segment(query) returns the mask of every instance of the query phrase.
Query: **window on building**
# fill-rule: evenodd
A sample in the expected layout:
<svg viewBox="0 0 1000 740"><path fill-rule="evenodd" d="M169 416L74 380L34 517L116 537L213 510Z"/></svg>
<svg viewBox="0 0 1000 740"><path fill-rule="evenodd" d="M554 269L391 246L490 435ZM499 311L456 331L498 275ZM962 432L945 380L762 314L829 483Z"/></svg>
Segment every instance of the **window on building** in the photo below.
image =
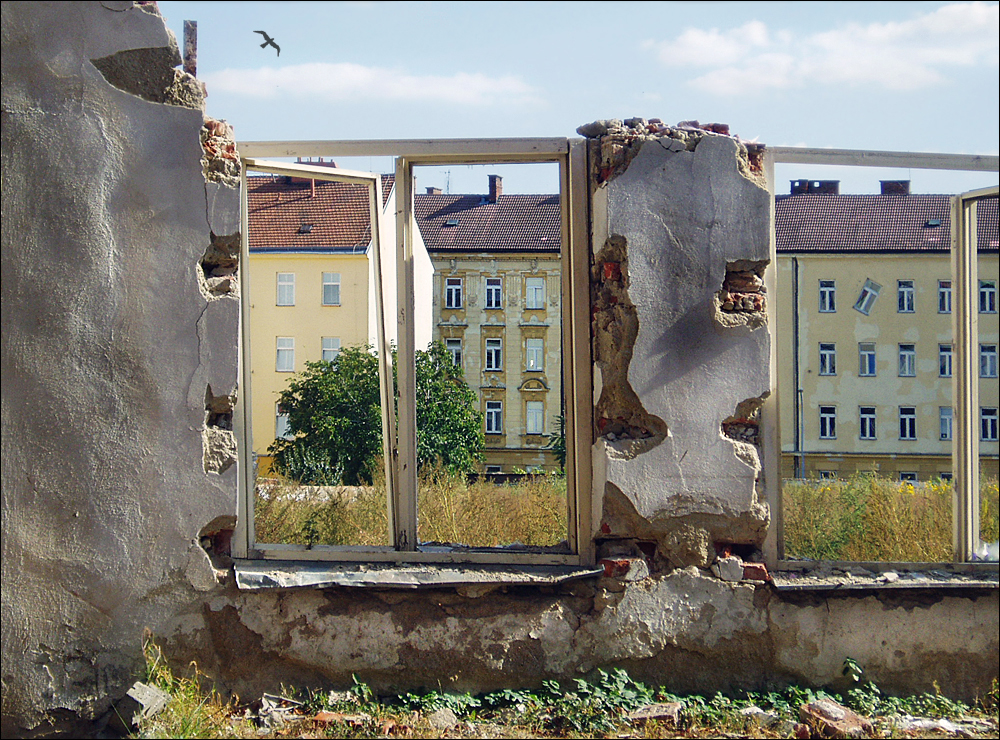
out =
<svg viewBox="0 0 1000 740"><path fill-rule="evenodd" d="M837 477L836 471L830 470L818 470L817 472L820 480L835 480Z"/></svg>
<svg viewBox="0 0 1000 740"><path fill-rule="evenodd" d="M323 361L332 362L338 355L341 348L341 342L339 337L322 337L321 357Z"/></svg>
<svg viewBox="0 0 1000 740"><path fill-rule="evenodd" d="M996 281L979 280L979 311L982 313L997 313L997 294Z"/></svg>
<svg viewBox="0 0 1000 740"><path fill-rule="evenodd" d="M950 280L938 280L938 313L949 314L952 312L952 289Z"/></svg>
<svg viewBox="0 0 1000 740"><path fill-rule="evenodd" d="M993 344L980 344L980 377L985 378L996 378L998 375L998 356L997 345Z"/></svg>
<svg viewBox="0 0 1000 740"><path fill-rule="evenodd" d="M526 278L526 288L525 309L543 309L545 306L545 289L544 278L536 277Z"/></svg>
<svg viewBox="0 0 1000 740"><path fill-rule="evenodd" d="M998 409L995 407L982 407L980 414L980 439L983 441L998 441Z"/></svg>
<svg viewBox="0 0 1000 740"><path fill-rule="evenodd" d="M939 344L939 377L952 377L953 371L953 353L951 344Z"/></svg>
<svg viewBox="0 0 1000 740"><path fill-rule="evenodd" d="M291 432L290 417L278 403L275 413L275 439L292 439L295 437Z"/></svg>
<svg viewBox="0 0 1000 740"><path fill-rule="evenodd" d="M544 434L544 404L540 401L528 401L526 404L526 432L529 434Z"/></svg>
<svg viewBox="0 0 1000 740"><path fill-rule="evenodd" d="M277 286L276 305L281 306L291 306L295 305L295 273L283 273L279 272L277 275Z"/></svg>
<svg viewBox="0 0 1000 740"><path fill-rule="evenodd" d="M899 428L900 434L899 436L901 440L914 440L917 438L916 433L916 408L909 406L899 407Z"/></svg>
<svg viewBox="0 0 1000 740"><path fill-rule="evenodd" d="M502 370L502 339L498 338L486 338L485 343L486 351L484 369L490 371L498 371Z"/></svg>
<svg viewBox="0 0 1000 740"><path fill-rule="evenodd" d="M859 437L863 440L873 440L877 438L876 433L876 407L872 406L861 406L859 409L860 432Z"/></svg>
<svg viewBox="0 0 1000 740"><path fill-rule="evenodd" d="M939 435L941 440L947 441L952 439L953 435L953 411L951 406L939 407Z"/></svg>
<svg viewBox="0 0 1000 740"><path fill-rule="evenodd" d="M502 465L489 464L484 466L484 472L489 475L498 475L502 473Z"/></svg>
<svg viewBox="0 0 1000 740"><path fill-rule="evenodd" d="M827 312L832 313L836 311L836 289L834 280L819 280L819 312Z"/></svg>
<svg viewBox="0 0 1000 740"><path fill-rule="evenodd" d="M294 338L290 337L276 337L276 372L294 372L295 362Z"/></svg>
<svg viewBox="0 0 1000 740"><path fill-rule="evenodd" d="M322 277L322 305L329 306L339 306L341 299L340 293L341 287L341 273L323 272Z"/></svg>
<svg viewBox="0 0 1000 740"><path fill-rule="evenodd" d="M915 472L907 472L901 471L899 474L899 478L900 482L918 482L918 474Z"/></svg>
<svg viewBox="0 0 1000 740"><path fill-rule="evenodd" d="M502 416L503 404L501 401L486 401L485 424L485 430L487 434L500 434L503 430Z"/></svg>
<svg viewBox="0 0 1000 740"><path fill-rule="evenodd" d="M872 308L879 295L882 286L869 279L867 279L857 300L853 308L866 315L869 315Z"/></svg>
<svg viewBox="0 0 1000 740"><path fill-rule="evenodd" d="M864 342L859 344L859 376L866 377L871 377L876 375L876 347L875 343Z"/></svg>
<svg viewBox="0 0 1000 740"><path fill-rule="evenodd" d="M528 338L525 343L526 361L526 370L531 371L542 371L544 368L544 340L539 338Z"/></svg>
<svg viewBox="0 0 1000 740"><path fill-rule="evenodd" d="M459 338L447 338L445 341L445 345L451 357L453 364L458 367L462 367L462 340Z"/></svg>
<svg viewBox="0 0 1000 740"><path fill-rule="evenodd" d="M463 278L452 277L445 280L445 307L452 309L459 309L463 307Z"/></svg>
<svg viewBox="0 0 1000 740"><path fill-rule="evenodd" d="M819 439L836 439L836 406L819 406Z"/></svg>
<svg viewBox="0 0 1000 740"><path fill-rule="evenodd" d="M819 343L819 375L836 375L836 351L834 343Z"/></svg>
<svg viewBox="0 0 1000 740"><path fill-rule="evenodd" d="M485 283L485 309L500 309L502 306L502 278L486 278Z"/></svg>
<svg viewBox="0 0 1000 740"><path fill-rule="evenodd" d="M915 311L915 292L913 280L898 280L898 312L903 313L911 313Z"/></svg>
<svg viewBox="0 0 1000 740"><path fill-rule="evenodd" d="M899 344L899 352L898 375L901 377L911 377L916 375L916 353L914 344Z"/></svg>

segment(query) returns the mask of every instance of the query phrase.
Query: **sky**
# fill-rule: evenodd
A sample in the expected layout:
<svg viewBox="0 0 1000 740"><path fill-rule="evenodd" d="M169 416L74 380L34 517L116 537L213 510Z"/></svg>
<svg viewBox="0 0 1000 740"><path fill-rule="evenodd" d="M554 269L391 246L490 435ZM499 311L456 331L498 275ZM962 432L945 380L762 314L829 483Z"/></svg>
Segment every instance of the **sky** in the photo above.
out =
<svg viewBox="0 0 1000 740"><path fill-rule="evenodd" d="M536 137L574 137L578 126L597 119L641 117L671 124L687 120L728 123L735 135L769 145L997 155L1000 148L1000 5L996 2L401 2L167 2L158 3L170 29L182 40L184 19L198 22L198 77L208 85L207 114L231 122L240 141L279 140ZM997 173L946 173L928 170L783 166L776 173L776 192L787 192L789 179L840 179L842 192L878 192L880 179L911 179L913 192L948 193L997 184ZM453 166L418 173L418 188L434 185L455 193L486 192L484 169ZM554 192L559 188L552 167L504 168L504 192ZM353 169L391 171L389 160L337 162ZM265 30L282 49L265 48L255 30Z"/></svg>

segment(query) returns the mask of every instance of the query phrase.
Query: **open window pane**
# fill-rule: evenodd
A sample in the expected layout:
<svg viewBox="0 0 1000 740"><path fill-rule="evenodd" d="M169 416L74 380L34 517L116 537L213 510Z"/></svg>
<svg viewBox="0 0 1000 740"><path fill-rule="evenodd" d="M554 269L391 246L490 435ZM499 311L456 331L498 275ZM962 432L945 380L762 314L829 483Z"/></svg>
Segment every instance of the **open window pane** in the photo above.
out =
<svg viewBox="0 0 1000 740"><path fill-rule="evenodd" d="M787 177L776 176L777 326L782 463L779 560L947 562L954 560L954 522L962 509L952 511L957 464L951 457L960 422L953 384L960 372L958 341L953 327L960 293L950 251L951 197L911 192L903 196L881 191L876 178L866 192L839 192L837 181L806 181L824 188L801 187L802 180L792 180L792 191L780 192ZM979 203L978 235L992 234L992 244L978 250L979 275L971 284L971 304L978 315L978 331L970 361L979 395L973 425L980 445L977 534L983 554L989 552L989 537L996 539L996 443L991 442L992 412L1000 385L993 378L991 345L999 342L989 309L992 295L982 281L997 273L996 195ZM831 311L830 294L834 284L852 300L854 311ZM833 365L836 346L858 352L858 360ZM870 168L855 168L866 177Z"/></svg>
<svg viewBox="0 0 1000 740"><path fill-rule="evenodd" d="M568 552L566 482L560 466L563 367L560 358L562 323L562 273L560 179L558 163L415 166L414 207L417 235L429 257L433 273L416 279L415 304L433 307L426 325L417 324L416 361L418 483L417 496L417 537L420 548L502 548L510 552L537 550ZM462 193L450 192L451 173L460 167L468 187Z"/></svg>
<svg viewBox="0 0 1000 740"><path fill-rule="evenodd" d="M297 553L341 546L390 546L384 449L388 360L379 354L386 341L380 323L378 246L379 229L372 230L372 210L392 212L393 178L360 173L354 178L329 161L311 165L249 166L247 176L246 230L248 269L244 278L246 328L244 354L250 391L245 419L254 465L247 485L253 514L253 548L269 557L296 557Z"/></svg>

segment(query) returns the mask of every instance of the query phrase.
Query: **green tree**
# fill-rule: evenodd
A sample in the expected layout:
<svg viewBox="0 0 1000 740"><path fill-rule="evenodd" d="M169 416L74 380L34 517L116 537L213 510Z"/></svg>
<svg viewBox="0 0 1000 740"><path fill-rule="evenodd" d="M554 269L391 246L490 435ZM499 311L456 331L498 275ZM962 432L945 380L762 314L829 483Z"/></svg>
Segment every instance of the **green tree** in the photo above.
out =
<svg viewBox="0 0 1000 740"><path fill-rule="evenodd" d="M369 346L343 348L334 361L308 362L304 371L294 377L279 397L279 403L289 418L290 439L275 441L269 448L277 471L304 484L317 485L371 483L373 471L378 467L382 449L378 362ZM416 398L418 466L440 465L452 472L470 472L481 458L485 442L482 414L477 410L475 393L466 385L460 369L455 366L443 344L435 342L427 350L416 352Z"/></svg>
<svg viewBox="0 0 1000 740"><path fill-rule="evenodd" d="M560 470L565 471L566 453L565 422L565 416L560 414L556 416L557 426L557 432L550 441L546 448L552 450L559 466Z"/></svg>

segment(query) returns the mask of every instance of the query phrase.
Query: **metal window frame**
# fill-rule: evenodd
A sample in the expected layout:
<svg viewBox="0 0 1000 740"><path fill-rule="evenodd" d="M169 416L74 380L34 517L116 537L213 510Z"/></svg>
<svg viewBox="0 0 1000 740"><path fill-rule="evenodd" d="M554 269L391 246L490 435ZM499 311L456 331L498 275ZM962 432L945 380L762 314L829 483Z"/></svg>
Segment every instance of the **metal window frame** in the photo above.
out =
<svg viewBox="0 0 1000 740"><path fill-rule="evenodd" d="M263 551L253 540L249 422L245 401L250 398L248 345L241 327L243 384L236 422L245 430L238 438L242 464L239 516L233 543L233 556L281 560L371 562L592 566L595 561L594 528L596 502L592 493L592 427L593 381L590 337L588 156L585 139L545 138L239 142L242 159L242 264L248 264L246 185L246 168L261 169L259 157L395 157L398 352L397 373L400 396L398 427L384 422L384 449L392 452L386 455L386 475L392 547L374 548L274 545ZM561 224L562 368L566 423L567 531L568 552L518 552L484 548L473 551L441 548L419 549L416 542L417 505L415 387L414 293L414 255L413 168L419 165L529 163L555 163L559 167ZM268 162L277 174L306 173L310 178L335 180L347 170ZM382 226L380 177L371 173L349 173L369 179L379 196L370 198L372 222L381 228L372 230L374 243ZM383 413L395 414L391 384L383 395ZM242 290L243 320L249 316L248 290ZM377 306L382 307L382 280L376 280ZM380 250L375 248L376 274L382 276Z"/></svg>
<svg viewBox="0 0 1000 740"><path fill-rule="evenodd" d="M955 433L953 437L953 479L955 495L954 569L997 572L997 563L970 562L978 539L979 498L978 481L978 435L970 435L969 415L978 405L978 380L971 375L972 357L964 350L961 360L957 351L952 381ZM775 164L841 165L865 167L897 167L919 169L1000 172L1000 156L794 147L768 147L764 151L763 172L771 197L771 264L777 265L776 242L774 224ZM952 197L952 302L953 346L961 336L967 351L969 338L978 336L977 314L973 287L978 288L975 218L973 203L984 197L997 194L999 188L991 186ZM763 546L766 564L774 571L799 568L802 564L785 559L780 467L781 442L778 371L779 366L779 343L772 340L771 361L772 392L762 408L762 443L766 495L772 518ZM863 565L881 569L933 568L940 564L900 563L867 563ZM777 295L776 270L768 270L764 281L770 295ZM770 301L767 307L769 321L773 327L777 309L777 301Z"/></svg>

